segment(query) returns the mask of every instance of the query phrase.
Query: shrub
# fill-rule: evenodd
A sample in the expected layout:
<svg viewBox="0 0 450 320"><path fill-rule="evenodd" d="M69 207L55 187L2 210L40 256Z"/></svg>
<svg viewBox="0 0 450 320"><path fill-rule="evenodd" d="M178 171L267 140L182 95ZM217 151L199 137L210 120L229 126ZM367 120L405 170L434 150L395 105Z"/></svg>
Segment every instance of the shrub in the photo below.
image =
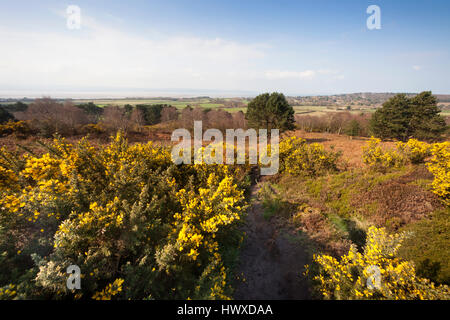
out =
<svg viewBox="0 0 450 320"><path fill-rule="evenodd" d="M450 299L450 289L444 285L438 286L426 279L417 276L414 265L397 257L397 253L405 236L404 234L388 235L383 228L369 227L366 244L362 253L358 252L355 246L352 246L347 255L342 256L339 260L327 255L314 255L314 261L318 266L317 275L313 275L313 279L317 282L319 290L325 299L387 299L391 300L402 299Z"/></svg>
<svg viewBox="0 0 450 320"><path fill-rule="evenodd" d="M396 146L397 150L407 158L411 163L415 164L419 164L424 162L426 158L430 156L430 145L427 143L419 141L415 139L409 139L407 143L402 142L398 142Z"/></svg>
<svg viewBox="0 0 450 320"><path fill-rule="evenodd" d="M433 144L431 148L431 153L432 157L427 165L429 171L434 175L434 179L432 183L433 190L437 195L441 197L443 201L446 205L450 205L450 142L446 142Z"/></svg>
<svg viewBox="0 0 450 320"><path fill-rule="evenodd" d="M7 110L2 106L0 104L0 124L1 124L14 120L14 116Z"/></svg>
<svg viewBox="0 0 450 320"><path fill-rule="evenodd" d="M363 148L363 162L373 169L383 171L393 167L400 167L406 163L406 160L404 156L394 150L383 150L381 146L380 147L381 140L377 138L371 137L370 139Z"/></svg>
<svg viewBox="0 0 450 320"><path fill-rule="evenodd" d="M33 134L33 129L32 131L27 121L8 121L7 123L3 124L0 125L0 137L3 136L11 135L11 134L17 137L18 138L25 138Z"/></svg>
<svg viewBox="0 0 450 320"><path fill-rule="evenodd" d="M245 208L243 193L239 180L244 175L237 168L220 165L173 165L169 149L155 146L151 143L130 145L119 133L110 145L94 148L84 138L75 146L58 139L48 147L49 152L41 156L17 156L3 150L0 159L0 270L1 297L9 298L13 287L16 299L42 298L103 299L147 299L225 299L232 292L229 284L231 257L227 250L234 250L240 241L236 227ZM82 274L81 290L72 291L66 288L66 268L72 264L80 266Z"/></svg>
<svg viewBox="0 0 450 320"><path fill-rule="evenodd" d="M280 172L287 172L294 175L300 175L302 174L312 176L318 175L328 171L337 171L337 162L340 156L339 152L326 151L322 145L317 143L307 144L305 139L291 137L280 142L279 149Z"/></svg>
<svg viewBox="0 0 450 320"><path fill-rule="evenodd" d="M450 253L450 248L448 245L448 232L450 229L450 208L435 211L429 219L423 219L406 227L406 229L412 236L407 238L400 249L399 254L403 257L414 262L417 270L417 274L438 283L450 285Z"/></svg>
<svg viewBox="0 0 450 320"><path fill-rule="evenodd" d="M100 124L95 124L91 123L86 125L81 128L81 132L84 134L100 135L105 133L106 131L106 129Z"/></svg>

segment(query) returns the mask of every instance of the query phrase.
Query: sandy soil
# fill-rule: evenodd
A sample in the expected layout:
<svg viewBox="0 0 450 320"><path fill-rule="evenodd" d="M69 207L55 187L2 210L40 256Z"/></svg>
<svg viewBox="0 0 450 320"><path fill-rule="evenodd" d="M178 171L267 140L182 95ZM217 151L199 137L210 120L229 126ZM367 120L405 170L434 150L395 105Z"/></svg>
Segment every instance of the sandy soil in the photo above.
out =
<svg viewBox="0 0 450 320"><path fill-rule="evenodd" d="M236 273L240 279L236 281L234 298L247 300L254 299L268 300L291 299L310 299L307 281L304 275L304 265L308 263L305 251L297 244L289 240L288 234L294 230L279 229L273 220L268 220L263 217L263 209L261 203L255 201L249 210L246 223L243 231L247 234L241 250L240 261ZM257 199L258 184L252 188L252 199Z"/></svg>

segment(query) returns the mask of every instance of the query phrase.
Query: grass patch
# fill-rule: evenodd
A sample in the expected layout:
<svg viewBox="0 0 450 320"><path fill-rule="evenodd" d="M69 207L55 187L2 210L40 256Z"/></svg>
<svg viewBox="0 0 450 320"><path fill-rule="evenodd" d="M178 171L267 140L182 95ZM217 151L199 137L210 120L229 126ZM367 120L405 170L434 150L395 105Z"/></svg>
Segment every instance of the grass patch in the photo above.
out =
<svg viewBox="0 0 450 320"><path fill-rule="evenodd" d="M270 220L271 216L278 215L286 216L290 211L290 206L288 202L284 201L280 189L277 185L267 182L262 185L262 186L258 193L258 197L261 201L264 210L263 212L263 216L266 220Z"/></svg>
<svg viewBox="0 0 450 320"><path fill-rule="evenodd" d="M449 233L450 227L450 207L433 213L430 219L424 219L410 225L406 226L403 230L408 232L410 236L406 239L399 251L400 256L415 263L417 274L422 277L427 278L437 283L450 285L450 245L449 247L450 239Z"/></svg>

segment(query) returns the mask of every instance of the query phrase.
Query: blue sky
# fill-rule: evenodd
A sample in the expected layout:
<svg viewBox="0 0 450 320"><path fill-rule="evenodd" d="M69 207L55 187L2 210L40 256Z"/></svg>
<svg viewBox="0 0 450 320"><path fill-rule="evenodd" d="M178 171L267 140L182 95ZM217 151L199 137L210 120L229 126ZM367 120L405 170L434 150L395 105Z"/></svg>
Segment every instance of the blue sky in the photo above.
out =
<svg viewBox="0 0 450 320"><path fill-rule="evenodd" d="M323 0L311 1L233 1L180 1L47 1L0 1L0 95L50 94L54 96L88 92L115 95L187 94L250 95L266 91L280 91L290 95L325 94L359 92L414 92L430 90L436 93L450 93L450 34L450 1L327 1ZM369 5L378 5L381 10L381 30L369 30L366 26L367 15L366 10ZM81 29L73 30L67 29L67 5L78 5L81 10Z"/></svg>

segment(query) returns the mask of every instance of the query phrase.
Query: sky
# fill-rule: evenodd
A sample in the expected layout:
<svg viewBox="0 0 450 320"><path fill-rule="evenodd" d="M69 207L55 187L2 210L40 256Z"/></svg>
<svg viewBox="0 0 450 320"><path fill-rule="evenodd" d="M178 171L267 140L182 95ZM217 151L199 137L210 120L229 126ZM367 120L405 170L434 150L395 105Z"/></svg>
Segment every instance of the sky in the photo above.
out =
<svg viewBox="0 0 450 320"><path fill-rule="evenodd" d="M450 1L444 0L333 1L319 0L314 1L286 0L271 1L259 0L178 0L152 1L72 0L8 1L0 0L0 97L62 96L186 96L199 95L222 96L251 96L262 92L277 91L290 95L312 95L363 92L416 92L430 90L434 93L450 94ZM369 29L366 22L372 14L366 11L371 4L380 7L380 29ZM73 4L80 9L80 28L72 28L74 19L67 10Z"/></svg>

